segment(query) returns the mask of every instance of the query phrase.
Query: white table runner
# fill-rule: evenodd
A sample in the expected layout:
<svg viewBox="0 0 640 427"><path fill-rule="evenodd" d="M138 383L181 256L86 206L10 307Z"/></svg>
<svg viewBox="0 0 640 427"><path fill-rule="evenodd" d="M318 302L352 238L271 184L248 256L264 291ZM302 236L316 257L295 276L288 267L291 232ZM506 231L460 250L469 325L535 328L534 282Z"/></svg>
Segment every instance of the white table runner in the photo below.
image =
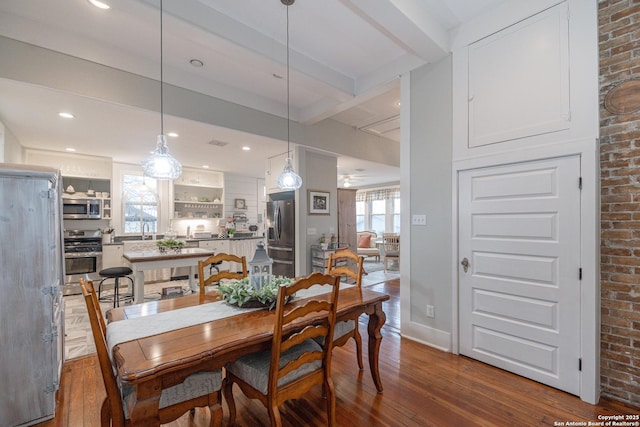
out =
<svg viewBox="0 0 640 427"><path fill-rule="evenodd" d="M237 315L252 311L260 310L265 308L240 308L221 301L209 303L150 315L113 322L107 325L107 344L109 349L121 343L159 334ZM296 295L296 299L306 298L330 292L329 285L315 285L307 290L299 291ZM341 283L341 290L355 286L351 284Z"/></svg>

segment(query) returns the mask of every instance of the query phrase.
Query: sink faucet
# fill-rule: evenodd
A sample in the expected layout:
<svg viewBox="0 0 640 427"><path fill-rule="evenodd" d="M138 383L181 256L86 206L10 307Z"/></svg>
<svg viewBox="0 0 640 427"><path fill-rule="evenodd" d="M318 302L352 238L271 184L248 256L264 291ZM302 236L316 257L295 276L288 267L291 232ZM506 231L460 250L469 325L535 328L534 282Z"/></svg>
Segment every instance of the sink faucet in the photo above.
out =
<svg viewBox="0 0 640 427"><path fill-rule="evenodd" d="M144 223L143 221L142 234L142 240L146 240L147 238L147 234L146 236L145 229L147 233L148 231L149 233L149 224L145 221Z"/></svg>

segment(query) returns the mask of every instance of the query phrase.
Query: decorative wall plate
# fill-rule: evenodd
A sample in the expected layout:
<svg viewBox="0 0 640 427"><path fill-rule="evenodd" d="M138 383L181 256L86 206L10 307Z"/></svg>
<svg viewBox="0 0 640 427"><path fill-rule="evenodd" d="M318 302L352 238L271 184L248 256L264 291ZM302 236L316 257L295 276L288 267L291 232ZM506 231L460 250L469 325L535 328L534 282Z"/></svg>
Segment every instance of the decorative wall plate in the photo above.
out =
<svg viewBox="0 0 640 427"><path fill-rule="evenodd" d="M613 114L628 114L640 110L640 80L632 79L633 80L628 80L612 88L606 95L604 101L604 105L606 110Z"/></svg>

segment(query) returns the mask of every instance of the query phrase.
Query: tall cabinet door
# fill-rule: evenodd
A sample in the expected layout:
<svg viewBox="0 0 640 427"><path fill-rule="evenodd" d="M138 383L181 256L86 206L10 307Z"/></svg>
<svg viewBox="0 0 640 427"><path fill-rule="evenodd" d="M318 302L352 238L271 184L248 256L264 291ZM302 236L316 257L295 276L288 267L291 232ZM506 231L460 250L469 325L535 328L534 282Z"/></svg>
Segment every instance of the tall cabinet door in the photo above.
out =
<svg viewBox="0 0 640 427"><path fill-rule="evenodd" d="M349 249L353 251L357 250L356 219L356 190L350 189L338 189L338 242L348 244Z"/></svg>
<svg viewBox="0 0 640 427"><path fill-rule="evenodd" d="M8 393L0 393L0 425L20 425L44 420L53 417L55 406L55 395L60 354L58 337L64 332L60 330L61 302L60 294L61 276L61 244L59 240L59 218L55 211L57 194L53 191L52 180L37 171L30 173L3 173L0 167L0 198L3 208L0 218L0 234L3 238L0 247L0 256L3 266L3 273L0 277L0 343L0 359L3 365L0 371L0 382Z"/></svg>

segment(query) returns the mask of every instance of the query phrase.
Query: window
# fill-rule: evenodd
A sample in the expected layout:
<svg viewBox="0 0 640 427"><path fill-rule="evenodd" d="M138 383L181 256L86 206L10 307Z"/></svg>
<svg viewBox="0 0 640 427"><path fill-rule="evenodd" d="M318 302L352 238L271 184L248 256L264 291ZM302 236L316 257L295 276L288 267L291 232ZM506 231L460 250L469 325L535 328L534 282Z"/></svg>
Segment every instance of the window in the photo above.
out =
<svg viewBox="0 0 640 427"><path fill-rule="evenodd" d="M139 234L143 232L148 233L157 233L159 226L157 181L153 179L147 178L137 175L124 174L122 184L123 193L122 202L123 213L122 216L124 233L132 233Z"/></svg>
<svg viewBox="0 0 640 427"><path fill-rule="evenodd" d="M399 199L394 199L392 200L393 206L393 224L392 228L394 233L399 234L400 234L400 204L401 200Z"/></svg>
<svg viewBox="0 0 640 427"><path fill-rule="evenodd" d="M380 236L386 232L400 233L400 195L399 188L387 188L367 191L359 191L356 195L356 221L357 231L374 231Z"/></svg>
<svg viewBox="0 0 640 427"><path fill-rule="evenodd" d="M386 200L375 200L371 202L371 231L376 232L380 237L386 230Z"/></svg>
<svg viewBox="0 0 640 427"><path fill-rule="evenodd" d="M357 201L356 204L356 230L359 231L368 231L368 230L365 223L365 202L363 201Z"/></svg>

